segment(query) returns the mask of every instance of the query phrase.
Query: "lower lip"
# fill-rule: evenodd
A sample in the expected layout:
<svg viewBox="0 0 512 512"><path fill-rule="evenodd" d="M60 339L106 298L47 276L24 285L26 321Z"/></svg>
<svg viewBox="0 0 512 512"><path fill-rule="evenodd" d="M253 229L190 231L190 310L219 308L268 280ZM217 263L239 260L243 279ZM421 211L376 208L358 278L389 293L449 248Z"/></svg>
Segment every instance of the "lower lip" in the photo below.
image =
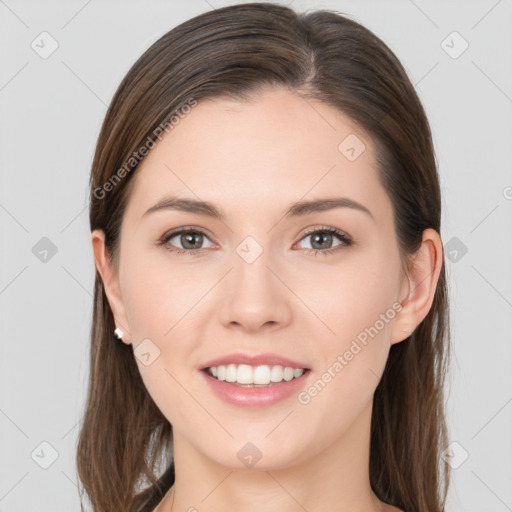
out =
<svg viewBox="0 0 512 512"><path fill-rule="evenodd" d="M305 371L302 376L295 378L290 381L282 381L278 383L272 383L264 387L246 387L223 381L218 380L202 370L200 372L204 377L211 388L220 398L229 403L237 406L246 407L264 407L272 405L297 393L303 388L310 371Z"/></svg>

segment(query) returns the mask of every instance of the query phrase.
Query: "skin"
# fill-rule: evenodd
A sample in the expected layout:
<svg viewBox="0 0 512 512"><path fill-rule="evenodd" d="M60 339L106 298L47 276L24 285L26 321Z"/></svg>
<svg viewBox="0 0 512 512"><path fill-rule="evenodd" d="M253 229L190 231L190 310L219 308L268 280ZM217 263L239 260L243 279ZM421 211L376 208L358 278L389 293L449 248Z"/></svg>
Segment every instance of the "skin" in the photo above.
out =
<svg viewBox="0 0 512 512"><path fill-rule="evenodd" d="M372 140L345 115L324 103L304 99L287 90L270 88L244 103L222 98L202 101L150 151L137 171L137 180L122 222L119 268L109 262L102 230L91 233L94 255L117 326L125 332L123 342L136 347L148 337L161 353L148 367L135 358L149 393L173 427L176 483L156 510L173 512L190 510L275 512L398 511L378 499L370 488L368 466L372 398L386 364L390 345L403 341L426 316L431 306L442 263L442 244L437 231L425 230L422 244L406 275L400 261L389 196L379 183ZM208 360L234 352L273 352L307 363L312 370L303 389L308 389L346 351L363 328L370 326L397 301L403 307L308 405L300 404L296 395L271 406L250 410L225 403L209 389L197 368ZM212 202L227 216L223 221L192 213L166 209L143 217L144 212L168 193ZM335 196L345 196L365 205L374 217L351 208L338 208L294 218L282 218L286 208L295 201ZM156 243L169 230L187 226L206 230L199 256L173 253ZM316 241L306 228L337 227L356 241L328 255L306 254ZM355 134L367 147L355 161L349 161L337 147L350 134ZM248 235L255 238L264 251L253 263L247 263L235 250ZM253 468L245 467L236 455L249 440L263 455ZM343 243L335 235L318 249L323 251ZM166 246L184 247L177 235Z"/></svg>

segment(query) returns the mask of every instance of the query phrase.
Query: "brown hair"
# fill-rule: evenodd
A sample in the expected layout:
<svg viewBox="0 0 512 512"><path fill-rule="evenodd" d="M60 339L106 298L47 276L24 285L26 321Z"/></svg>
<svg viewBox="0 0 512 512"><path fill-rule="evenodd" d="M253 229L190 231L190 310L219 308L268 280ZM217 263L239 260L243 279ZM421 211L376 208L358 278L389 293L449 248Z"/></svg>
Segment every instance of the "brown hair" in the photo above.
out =
<svg viewBox="0 0 512 512"><path fill-rule="evenodd" d="M393 203L395 230L404 262L420 248L423 230L431 228L440 233L441 195L429 123L417 94L398 59L382 41L362 25L334 11L322 10L298 13L289 8L267 3L248 3L209 11L186 21L162 36L137 60L119 86L108 109L98 138L90 179L90 228L104 230L110 261L117 270L120 227L139 160L132 157L142 145L156 140L159 128L187 103L218 95L246 100L266 86L284 87L304 97L320 100L349 116L370 135L375 144L380 180ZM172 452L172 428L147 392L135 361L132 346L118 342L113 338L114 322L100 275L96 272L91 340L89 390L77 450L78 474L95 512L152 510L174 482L174 466L166 459ZM374 396L371 430L370 481L374 493L383 501L409 512L443 512L449 484L449 467L440 460L447 441L443 391L449 353L449 319L444 259L431 310L413 333L405 341L392 345L385 370ZM166 469L158 478L162 463Z"/></svg>

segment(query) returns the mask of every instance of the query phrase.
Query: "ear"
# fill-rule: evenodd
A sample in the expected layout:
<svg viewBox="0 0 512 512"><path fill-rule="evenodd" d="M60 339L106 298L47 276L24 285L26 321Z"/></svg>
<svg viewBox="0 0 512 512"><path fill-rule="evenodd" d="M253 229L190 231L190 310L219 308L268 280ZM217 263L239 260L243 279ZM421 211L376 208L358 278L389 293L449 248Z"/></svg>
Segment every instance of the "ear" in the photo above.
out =
<svg viewBox="0 0 512 512"><path fill-rule="evenodd" d="M405 298L401 301L402 308L396 315L391 334L391 344L397 343L409 337L415 329L427 315L431 307L434 297L443 262L443 248L440 236L434 229L429 228L423 231L422 244L412 259L408 273L400 292L400 296Z"/></svg>
<svg viewBox="0 0 512 512"><path fill-rule="evenodd" d="M95 262L96 267L101 277L109 305L113 314L116 326L120 328L124 333L122 340L127 345L131 344L131 336L129 331L129 327L119 285L119 279L116 271L112 268L105 242L105 235L103 230L95 229L91 234L91 238Z"/></svg>

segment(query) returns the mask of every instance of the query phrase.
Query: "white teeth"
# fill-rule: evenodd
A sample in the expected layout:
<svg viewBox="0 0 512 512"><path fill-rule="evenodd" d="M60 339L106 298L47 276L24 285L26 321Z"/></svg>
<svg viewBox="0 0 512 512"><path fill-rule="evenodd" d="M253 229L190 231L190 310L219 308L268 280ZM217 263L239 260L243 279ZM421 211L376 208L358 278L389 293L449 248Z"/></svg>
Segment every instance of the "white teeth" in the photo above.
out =
<svg viewBox="0 0 512 512"><path fill-rule="evenodd" d="M212 367L208 369L208 373L219 380L245 385L267 385L271 383L276 383L284 381L290 381L295 378L299 378L304 373L304 369L285 367L278 365L271 366L265 365L252 366L245 364L237 365L233 364L227 365L220 365L216 367Z"/></svg>
<svg viewBox="0 0 512 512"><path fill-rule="evenodd" d="M294 369L290 368L291 367L286 367L283 372L284 380L289 381L293 379L294 377Z"/></svg>
<svg viewBox="0 0 512 512"><path fill-rule="evenodd" d="M283 372L283 367L279 365L280 366L273 366L271 372L271 382L281 382L284 378Z"/></svg>
<svg viewBox="0 0 512 512"><path fill-rule="evenodd" d="M237 379L237 368L234 364L230 364L226 367L225 380L228 382L235 382Z"/></svg>
<svg viewBox="0 0 512 512"><path fill-rule="evenodd" d="M253 383L258 384L265 385L271 383L271 371L269 365L261 365L263 366L258 366L254 368L253 375Z"/></svg>
<svg viewBox="0 0 512 512"><path fill-rule="evenodd" d="M236 370L236 382L243 384L253 384L253 371L250 365L240 364Z"/></svg>

